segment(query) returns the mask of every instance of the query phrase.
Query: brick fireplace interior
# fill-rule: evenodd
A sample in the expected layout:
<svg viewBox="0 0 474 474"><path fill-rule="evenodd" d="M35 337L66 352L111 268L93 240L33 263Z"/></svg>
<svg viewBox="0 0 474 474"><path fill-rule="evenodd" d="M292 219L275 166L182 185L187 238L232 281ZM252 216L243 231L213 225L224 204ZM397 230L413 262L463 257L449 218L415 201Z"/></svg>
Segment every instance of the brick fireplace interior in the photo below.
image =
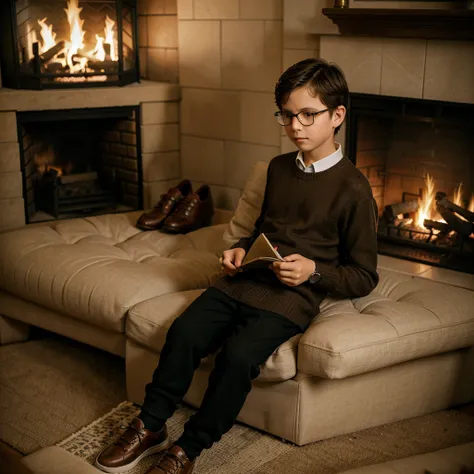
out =
<svg viewBox="0 0 474 474"><path fill-rule="evenodd" d="M473 119L474 105L360 94L353 94L351 98L346 147L348 155L354 159L357 166L368 178L377 201L380 216L378 229L380 253L467 272L474 273L474 240L472 236L474 209L474 125Z"/></svg>
<svg viewBox="0 0 474 474"><path fill-rule="evenodd" d="M26 219L27 223L47 220L87 216L110 212L136 210L142 208L142 188L140 140L136 138L139 133L138 107L116 107L112 108L25 112L17 114L20 143L20 151Z"/></svg>

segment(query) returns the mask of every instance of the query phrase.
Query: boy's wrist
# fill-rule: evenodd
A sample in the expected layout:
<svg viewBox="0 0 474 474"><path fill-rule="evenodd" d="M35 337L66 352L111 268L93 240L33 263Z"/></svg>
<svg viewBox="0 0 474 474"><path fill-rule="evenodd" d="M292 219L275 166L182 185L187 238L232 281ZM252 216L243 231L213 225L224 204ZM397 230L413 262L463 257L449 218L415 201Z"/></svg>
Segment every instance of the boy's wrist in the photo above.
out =
<svg viewBox="0 0 474 474"><path fill-rule="evenodd" d="M314 284L318 283L321 279L322 277L319 271L318 270L318 266L316 261L315 260L311 260L314 262L314 270L309 276L307 281L312 284Z"/></svg>

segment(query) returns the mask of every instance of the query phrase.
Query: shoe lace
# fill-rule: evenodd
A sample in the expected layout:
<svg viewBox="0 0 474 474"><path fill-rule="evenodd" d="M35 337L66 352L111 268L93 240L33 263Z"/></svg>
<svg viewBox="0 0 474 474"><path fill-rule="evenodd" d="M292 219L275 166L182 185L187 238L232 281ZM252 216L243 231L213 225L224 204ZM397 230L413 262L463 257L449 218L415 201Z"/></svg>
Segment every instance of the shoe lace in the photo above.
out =
<svg viewBox="0 0 474 474"><path fill-rule="evenodd" d="M123 429L127 429L126 430L116 442L116 444L120 446L125 452L129 446L137 439L141 445L141 441L143 434L140 430L136 429L133 425L125 426L123 425L119 428ZM131 430L135 431L131 439L127 439L124 435Z"/></svg>
<svg viewBox="0 0 474 474"><path fill-rule="evenodd" d="M166 473L169 474L176 474L180 469L184 469L185 465L184 462L175 455L169 452L164 452L159 462L158 467Z"/></svg>
<svg viewBox="0 0 474 474"><path fill-rule="evenodd" d="M190 210L196 205L196 201L195 197L191 196L186 196L178 203L173 214L174 216L179 217L184 217L188 216Z"/></svg>
<svg viewBox="0 0 474 474"><path fill-rule="evenodd" d="M165 210L166 206L171 202L177 201L180 199L179 198L173 195L171 196L167 193L160 195L160 199L158 203L155 205L155 209L162 211Z"/></svg>

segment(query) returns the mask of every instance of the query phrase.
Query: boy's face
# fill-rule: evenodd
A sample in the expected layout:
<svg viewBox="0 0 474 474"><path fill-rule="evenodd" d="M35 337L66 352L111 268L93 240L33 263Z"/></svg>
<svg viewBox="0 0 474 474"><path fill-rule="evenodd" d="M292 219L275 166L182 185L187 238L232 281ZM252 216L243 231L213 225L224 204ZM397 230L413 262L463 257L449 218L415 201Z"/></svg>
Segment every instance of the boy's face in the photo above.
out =
<svg viewBox="0 0 474 474"><path fill-rule="evenodd" d="M313 155L313 159L318 159L323 158L334 152L334 129L343 122L345 115L345 106L340 106L335 109L324 112L314 116L314 123L308 126L304 126L299 122L298 118L304 121L305 112L318 112L327 109L327 106L321 102L319 98L312 95L305 85L291 92L286 103L282 104L282 112L288 112L292 114L304 112L297 117L293 117L290 124L284 127L288 136L297 147L302 151Z"/></svg>

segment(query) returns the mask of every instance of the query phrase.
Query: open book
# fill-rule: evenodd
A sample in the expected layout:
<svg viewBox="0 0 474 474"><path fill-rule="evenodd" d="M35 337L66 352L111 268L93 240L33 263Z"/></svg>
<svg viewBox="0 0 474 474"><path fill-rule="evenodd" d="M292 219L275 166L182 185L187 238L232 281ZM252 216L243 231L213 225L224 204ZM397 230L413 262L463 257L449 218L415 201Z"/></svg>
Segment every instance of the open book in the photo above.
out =
<svg viewBox="0 0 474 474"><path fill-rule="evenodd" d="M284 261L283 257L279 253L273 246L265 235L266 234L261 233L254 242L246 254L238 271L243 271L251 269L268 268L271 263L275 261Z"/></svg>

